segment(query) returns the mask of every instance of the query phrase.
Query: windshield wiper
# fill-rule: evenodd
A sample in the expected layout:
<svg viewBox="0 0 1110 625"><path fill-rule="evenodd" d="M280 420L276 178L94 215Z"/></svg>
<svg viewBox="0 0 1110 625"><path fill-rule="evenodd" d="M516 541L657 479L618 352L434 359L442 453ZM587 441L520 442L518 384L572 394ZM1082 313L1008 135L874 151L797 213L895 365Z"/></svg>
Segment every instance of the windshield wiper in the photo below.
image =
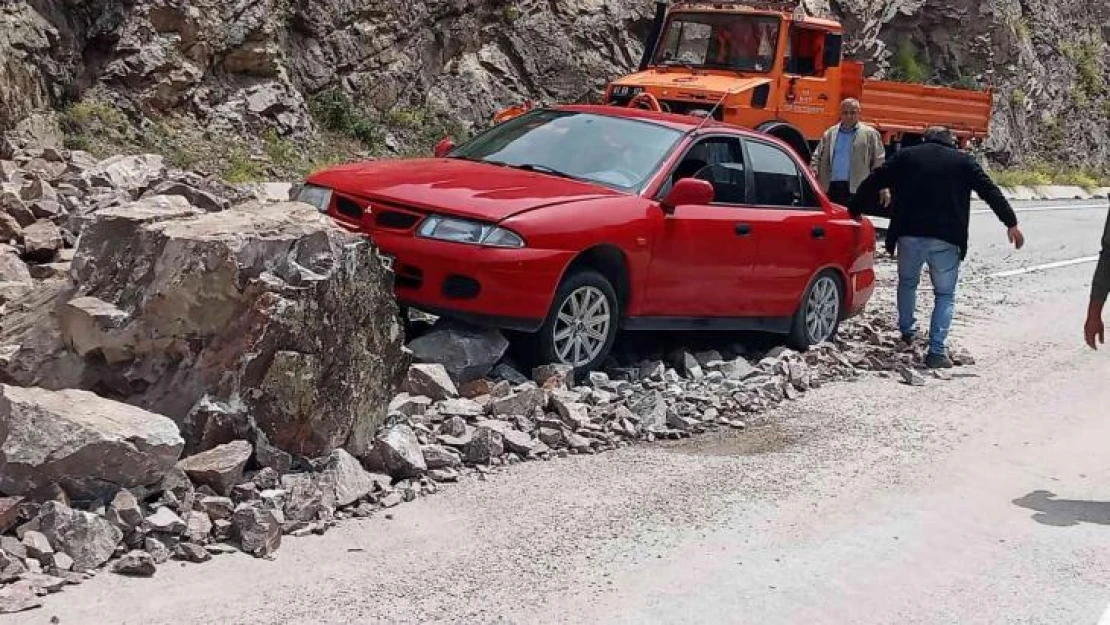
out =
<svg viewBox="0 0 1110 625"><path fill-rule="evenodd" d="M542 173L568 179L579 181L584 180L575 176L544 165L527 163L517 164L494 160L486 160L482 162L492 165Z"/></svg>
<svg viewBox="0 0 1110 625"><path fill-rule="evenodd" d="M544 165L524 163L526 164L513 165L511 166L519 169L538 172L574 180L581 180L577 177Z"/></svg>

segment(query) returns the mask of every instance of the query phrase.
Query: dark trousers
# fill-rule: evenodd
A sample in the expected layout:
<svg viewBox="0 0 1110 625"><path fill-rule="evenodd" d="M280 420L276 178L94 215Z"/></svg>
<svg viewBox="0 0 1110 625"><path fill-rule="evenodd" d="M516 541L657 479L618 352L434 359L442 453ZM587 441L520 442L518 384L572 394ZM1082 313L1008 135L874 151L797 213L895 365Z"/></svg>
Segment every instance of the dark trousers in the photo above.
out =
<svg viewBox="0 0 1110 625"><path fill-rule="evenodd" d="M851 200L852 196L849 183L844 181L835 181L830 183L828 192L828 196L832 202L843 206L847 206Z"/></svg>

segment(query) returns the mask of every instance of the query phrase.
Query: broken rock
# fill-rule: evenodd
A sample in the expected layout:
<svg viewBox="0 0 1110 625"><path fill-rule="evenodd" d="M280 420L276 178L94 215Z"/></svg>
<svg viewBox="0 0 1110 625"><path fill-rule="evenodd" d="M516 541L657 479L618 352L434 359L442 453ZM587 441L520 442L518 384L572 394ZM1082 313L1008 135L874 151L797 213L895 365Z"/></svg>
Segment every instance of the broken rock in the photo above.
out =
<svg viewBox="0 0 1110 625"><path fill-rule="evenodd" d="M0 534L6 533L18 523L20 516L20 506L24 500L22 497L0 497ZM1 471L3 462L0 458L0 469Z"/></svg>
<svg viewBox="0 0 1110 625"><path fill-rule="evenodd" d="M27 581L21 581L10 585L0 588L0 614L13 614L33 609L41 606L42 602L31 583Z"/></svg>
<svg viewBox="0 0 1110 625"><path fill-rule="evenodd" d="M414 364L409 368L407 377L403 386L404 390L412 395L428 397L434 401L445 400L458 397L459 393L455 384L442 364Z"/></svg>
<svg viewBox="0 0 1110 625"><path fill-rule="evenodd" d="M64 552L74 559L74 570L79 572L93 569L103 564L112 556L123 537L122 531L110 522L96 515L81 511L74 510L56 502L48 502L42 506L37 519L40 530L57 549Z"/></svg>
<svg viewBox="0 0 1110 625"><path fill-rule="evenodd" d="M37 263L48 263L53 261L64 244L61 231L53 222L46 220L41 220L23 229L24 249L25 247L24 257L27 261Z"/></svg>
<svg viewBox="0 0 1110 625"><path fill-rule="evenodd" d="M364 470L360 463L344 449L334 450L328 458L319 478L321 486L334 492L335 505L342 507L352 505L369 494L374 490L375 481L371 474Z"/></svg>
<svg viewBox="0 0 1110 625"><path fill-rule="evenodd" d="M454 450L448 447L440 445L423 445L421 448L425 461L426 466L430 470L462 466L462 460L460 454Z"/></svg>
<svg viewBox="0 0 1110 625"><path fill-rule="evenodd" d="M475 431L472 440L462 449L466 462L474 464L484 464L489 463L491 459L501 457L504 453L503 438L501 433L488 426L478 426Z"/></svg>
<svg viewBox="0 0 1110 625"><path fill-rule="evenodd" d="M102 398L90 392L77 390L51 391L39 388L22 388L4 385L0 389L0 422L9 422L10 432L0 451L7 461L0 475L0 491L12 495L27 494L59 483L71 496L108 499L117 489L153 485L173 467L184 445L176 425L169 419L134 406Z"/></svg>
<svg viewBox="0 0 1110 625"><path fill-rule="evenodd" d="M233 486L242 479L244 467L253 453L253 448L248 441L235 441L182 460L179 466L194 482L208 486L221 495L229 494Z"/></svg>
<svg viewBox="0 0 1110 625"><path fill-rule="evenodd" d="M418 477L428 471L418 439L410 427L402 424L387 429L378 436L365 463L370 470L387 473L398 479Z"/></svg>
<svg viewBox="0 0 1110 625"><path fill-rule="evenodd" d="M156 565L152 556L145 551L139 550L134 550L129 552L113 564L112 571L118 574L129 576L148 577L153 576L156 571Z"/></svg>
<svg viewBox="0 0 1110 625"><path fill-rule="evenodd" d="M413 353L414 361L422 363L437 363L443 366L450 377L457 385L477 380L487 375L502 358L510 345L499 330L474 327L447 320L442 320L428 332L412 341L407 346Z"/></svg>
<svg viewBox="0 0 1110 625"><path fill-rule="evenodd" d="M233 516L233 523L243 551L257 557L270 557L280 548L282 533L281 524L273 511L259 508L246 504L239 504Z"/></svg>

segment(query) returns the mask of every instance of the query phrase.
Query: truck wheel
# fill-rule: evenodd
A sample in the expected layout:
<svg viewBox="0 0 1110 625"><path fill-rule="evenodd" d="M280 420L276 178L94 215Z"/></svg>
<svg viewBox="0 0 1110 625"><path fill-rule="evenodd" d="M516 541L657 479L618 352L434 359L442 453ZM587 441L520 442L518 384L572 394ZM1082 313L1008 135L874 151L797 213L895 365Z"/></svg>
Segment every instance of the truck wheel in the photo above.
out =
<svg viewBox="0 0 1110 625"><path fill-rule="evenodd" d="M824 271L817 275L807 289L794 317L788 342L791 347L800 351L806 351L812 346L832 340L836 336L841 318L841 310L844 299L842 283L838 275L831 271Z"/></svg>
<svg viewBox="0 0 1110 625"><path fill-rule="evenodd" d="M617 334L620 317L619 301L615 290L609 281L599 273L589 270L582 270L573 273L566 277L558 289L548 316L537 337L537 355L541 364L553 363L571 365L579 372L588 372L600 366L609 355Z"/></svg>

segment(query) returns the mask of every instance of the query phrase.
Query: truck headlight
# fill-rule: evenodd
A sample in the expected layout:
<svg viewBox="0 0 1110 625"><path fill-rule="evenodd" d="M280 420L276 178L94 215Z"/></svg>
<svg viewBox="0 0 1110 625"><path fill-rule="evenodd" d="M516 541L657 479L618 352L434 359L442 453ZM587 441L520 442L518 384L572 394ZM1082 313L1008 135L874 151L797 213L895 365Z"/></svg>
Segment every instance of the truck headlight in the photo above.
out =
<svg viewBox="0 0 1110 625"><path fill-rule="evenodd" d="M508 248L521 248L525 246L523 239L512 231L492 225L470 220L432 215L425 219L418 231L418 235L425 238L478 245L483 245Z"/></svg>
<svg viewBox="0 0 1110 625"><path fill-rule="evenodd" d="M332 194L332 190L328 188L305 184L298 192L296 197L296 201L307 203L316 207L319 212L326 213L329 206Z"/></svg>

